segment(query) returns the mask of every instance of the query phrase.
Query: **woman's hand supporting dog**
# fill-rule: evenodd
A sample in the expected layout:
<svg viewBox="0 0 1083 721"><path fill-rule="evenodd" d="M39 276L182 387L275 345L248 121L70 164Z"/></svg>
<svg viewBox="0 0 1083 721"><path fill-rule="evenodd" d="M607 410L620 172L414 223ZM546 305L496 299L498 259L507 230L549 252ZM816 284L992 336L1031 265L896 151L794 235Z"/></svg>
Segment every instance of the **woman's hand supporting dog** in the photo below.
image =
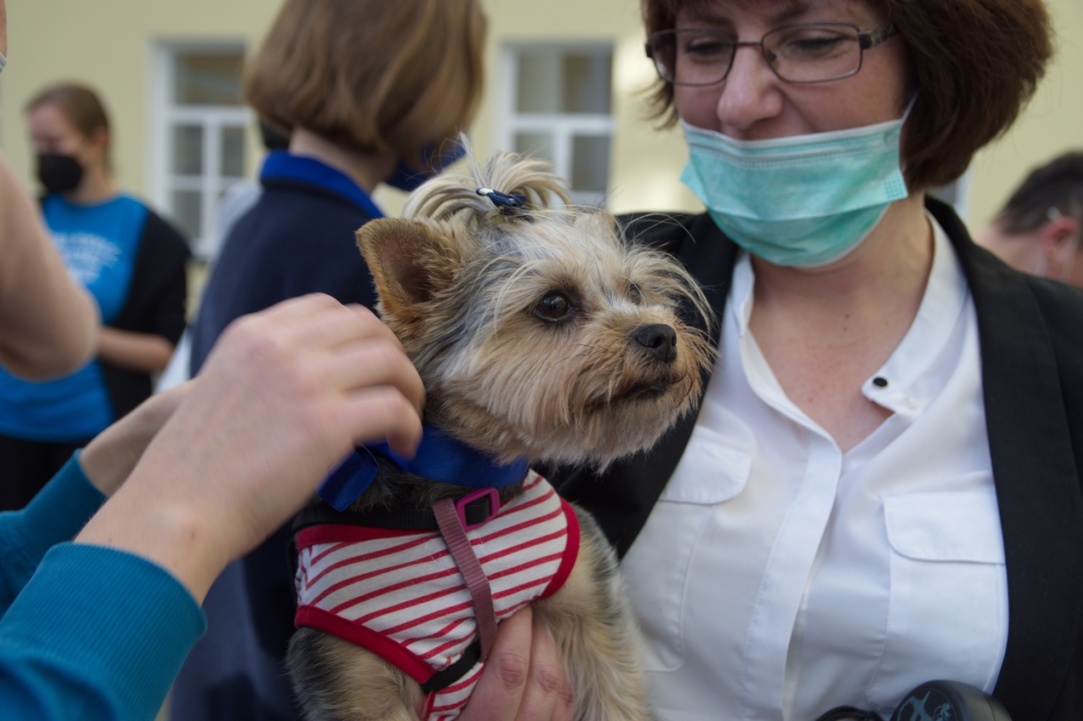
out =
<svg viewBox="0 0 1083 721"><path fill-rule="evenodd" d="M574 696L556 644L551 634L533 619L531 607L527 606L502 623L495 643L479 682L461 716L459 721L571 721L574 713Z"/></svg>
<svg viewBox="0 0 1083 721"><path fill-rule="evenodd" d="M90 445L83 460L88 476L106 494L117 491L76 538L76 542L116 547L150 559L173 573L199 602L224 566L259 543L309 498L324 475L354 444L386 438L397 452L411 454L421 436L420 414L424 393L421 381L393 334L368 309L343 306L328 296L312 295L289 301L235 322L224 334L196 381L152 401ZM116 489L131 467L130 477Z"/></svg>

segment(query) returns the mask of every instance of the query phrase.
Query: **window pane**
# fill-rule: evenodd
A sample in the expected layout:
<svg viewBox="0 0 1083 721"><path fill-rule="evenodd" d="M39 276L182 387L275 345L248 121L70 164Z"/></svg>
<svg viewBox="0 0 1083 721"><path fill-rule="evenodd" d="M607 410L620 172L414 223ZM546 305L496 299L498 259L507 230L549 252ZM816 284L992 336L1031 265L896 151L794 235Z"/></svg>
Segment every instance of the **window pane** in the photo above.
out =
<svg viewBox="0 0 1083 721"><path fill-rule="evenodd" d="M238 51L180 51L176 56L174 97L173 102L178 105L215 105L242 106L241 84L240 80L243 63L243 54Z"/></svg>
<svg viewBox="0 0 1083 721"><path fill-rule="evenodd" d="M560 83L558 57L556 50L536 49L523 49L518 52L518 76L516 80L517 97L516 111L520 113L555 113L560 111Z"/></svg>
<svg viewBox="0 0 1083 721"><path fill-rule="evenodd" d="M512 151L554 163L553 150L553 139L551 135L546 133L515 133Z"/></svg>
<svg viewBox="0 0 1083 721"><path fill-rule="evenodd" d="M593 54L567 54L563 59L563 113L583 113L606 114L610 113L611 57Z"/></svg>
<svg viewBox="0 0 1083 721"><path fill-rule="evenodd" d="M201 220L202 216L202 197L200 191L174 190L171 195L171 209L174 220L179 224L187 237L194 240L202 236Z"/></svg>
<svg viewBox="0 0 1083 721"><path fill-rule="evenodd" d="M517 52L518 58L516 84L516 113L581 113L606 114L610 112L611 68L611 51L603 52L562 48L523 48Z"/></svg>
<svg viewBox="0 0 1083 721"><path fill-rule="evenodd" d="M604 192L607 185L609 166L609 138L596 136L577 136L573 138L572 157L571 186L577 191L585 191Z"/></svg>
<svg viewBox="0 0 1083 721"><path fill-rule="evenodd" d="M173 129L173 158L171 174L179 175L199 175L203 173L203 127L198 125L175 125Z"/></svg>
<svg viewBox="0 0 1083 721"><path fill-rule="evenodd" d="M224 126L221 130L221 174L226 177L239 178L244 176L245 168L244 160L245 156L244 137L244 128L240 126Z"/></svg>

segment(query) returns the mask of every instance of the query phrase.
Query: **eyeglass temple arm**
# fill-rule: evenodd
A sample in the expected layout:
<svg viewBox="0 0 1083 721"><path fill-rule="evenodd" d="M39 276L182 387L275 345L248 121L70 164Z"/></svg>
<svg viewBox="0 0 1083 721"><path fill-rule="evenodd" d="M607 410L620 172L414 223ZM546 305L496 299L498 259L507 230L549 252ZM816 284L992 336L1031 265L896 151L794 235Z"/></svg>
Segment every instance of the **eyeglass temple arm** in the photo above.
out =
<svg viewBox="0 0 1083 721"><path fill-rule="evenodd" d="M875 47L898 33L898 29L893 25L889 25L884 27L858 33L860 47L865 50Z"/></svg>

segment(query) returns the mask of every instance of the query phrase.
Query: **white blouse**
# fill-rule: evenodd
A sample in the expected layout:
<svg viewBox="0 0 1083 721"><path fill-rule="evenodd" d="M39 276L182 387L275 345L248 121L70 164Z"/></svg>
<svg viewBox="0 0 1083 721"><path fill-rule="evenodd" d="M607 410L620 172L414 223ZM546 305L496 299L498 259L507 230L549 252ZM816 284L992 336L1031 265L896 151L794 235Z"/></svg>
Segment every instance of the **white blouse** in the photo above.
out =
<svg viewBox="0 0 1083 721"><path fill-rule="evenodd" d="M829 435L787 399L748 329L755 279L747 255L738 260L725 315L720 356L686 452L622 565L644 637L643 651L655 718L675 721L700 720L812 721L835 705L855 705L888 717L907 692L922 682L942 678L967 682L991 692L998 676L1007 638L1007 586L1002 539L985 426L976 316L960 266L942 230L929 218L936 231L934 264L916 319L891 358L861 387L864 395L893 413L879 428L844 455Z"/></svg>

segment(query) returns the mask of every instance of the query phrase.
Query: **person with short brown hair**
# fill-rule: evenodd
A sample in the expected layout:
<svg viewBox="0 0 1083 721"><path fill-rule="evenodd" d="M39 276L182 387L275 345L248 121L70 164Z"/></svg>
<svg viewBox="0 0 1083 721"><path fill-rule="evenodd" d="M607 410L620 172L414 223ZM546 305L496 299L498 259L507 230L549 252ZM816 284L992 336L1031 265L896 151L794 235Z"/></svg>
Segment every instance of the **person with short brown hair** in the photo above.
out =
<svg viewBox="0 0 1083 721"><path fill-rule="evenodd" d="M908 51L908 80L916 90L900 148L904 175L912 191L950 184L965 172L975 152L1005 131L1013 122L1035 89L1053 52L1050 18L1041 0L959 0L952 2L913 3L902 0L868 0L867 5L880 15L891 19ZM712 0L642 0L642 11L647 34L675 28L678 11L710 7ZM649 100L656 116L669 126L678 122L672 83L658 82L654 86Z"/></svg>
<svg viewBox="0 0 1083 721"><path fill-rule="evenodd" d="M371 196L381 184L408 190L455 157L455 141L473 119L483 83L482 63L488 22L477 0L286 0L245 70L245 98L258 115L289 133L289 149L268 153L259 172L262 191L256 203L237 220L223 242L191 328L191 372L194 377L222 331L234 318L296 295L318 290L343 302L375 307L372 277L354 242L355 230L383 213ZM294 606L293 580L286 562L290 529L284 528L226 570L207 595L208 631L180 673L171 698L171 716L188 721L282 721L299 717L282 663L293 628Z"/></svg>
<svg viewBox="0 0 1083 721"><path fill-rule="evenodd" d="M474 0L446 0L442 2L371 2L306 0L286 2L245 73L244 100L263 117L282 128L304 128L327 141L369 154L390 154L421 164L423 150L434 143L451 138L471 125L483 88L482 52L487 23Z"/></svg>

